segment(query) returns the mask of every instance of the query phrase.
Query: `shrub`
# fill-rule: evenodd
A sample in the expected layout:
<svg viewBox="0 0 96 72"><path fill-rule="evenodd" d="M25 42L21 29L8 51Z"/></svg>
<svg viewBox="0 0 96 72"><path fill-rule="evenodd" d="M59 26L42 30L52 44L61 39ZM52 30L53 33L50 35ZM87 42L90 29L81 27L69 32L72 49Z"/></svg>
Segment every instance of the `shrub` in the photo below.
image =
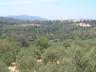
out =
<svg viewBox="0 0 96 72"><path fill-rule="evenodd" d="M36 64L36 63L35 59L30 56L22 56L24 57L17 58L17 65L20 71L21 72L32 72L33 71Z"/></svg>
<svg viewBox="0 0 96 72"><path fill-rule="evenodd" d="M42 57L43 59L45 64L49 62L56 62L58 60L62 59L64 56L64 48L49 48L47 49L46 49L42 56L44 57Z"/></svg>
<svg viewBox="0 0 96 72"><path fill-rule="evenodd" d="M18 43L14 41L12 41L5 39L1 39L0 42L0 58L8 65L12 62L16 60L16 55L17 55L19 50Z"/></svg>
<svg viewBox="0 0 96 72"><path fill-rule="evenodd" d="M8 68L5 63L1 60L0 61L0 72L9 72Z"/></svg>
<svg viewBox="0 0 96 72"><path fill-rule="evenodd" d="M48 40L46 37L40 37L36 39L35 42L36 46L37 46L43 49L46 48L48 48L49 45Z"/></svg>
<svg viewBox="0 0 96 72"><path fill-rule="evenodd" d="M16 61L18 67L21 72L33 72L35 68L36 64L37 66L36 62L37 58L40 54L40 52L35 48L23 48L25 49L21 49L21 50L18 54Z"/></svg>

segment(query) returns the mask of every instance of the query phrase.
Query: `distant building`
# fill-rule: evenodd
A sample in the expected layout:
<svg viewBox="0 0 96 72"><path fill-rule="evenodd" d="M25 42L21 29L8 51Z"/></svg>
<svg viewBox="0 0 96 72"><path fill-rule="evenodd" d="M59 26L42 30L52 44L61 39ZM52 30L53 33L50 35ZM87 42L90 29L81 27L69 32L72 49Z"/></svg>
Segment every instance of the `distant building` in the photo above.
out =
<svg viewBox="0 0 96 72"><path fill-rule="evenodd" d="M76 20L73 20L73 22L80 22L82 20L78 19L74 19Z"/></svg>
<svg viewBox="0 0 96 72"><path fill-rule="evenodd" d="M41 25L39 24L20 24L17 26L26 27L31 27L29 26L37 27L41 27Z"/></svg>
<svg viewBox="0 0 96 72"><path fill-rule="evenodd" d="M82 20L78 19L69 19L66 21L73 22L80 22Z"/></svg>
<svg viewBox="0 0 96 72"><path fill-rule="evenodd" d="M93 25L86 23L79 23L78 26L85 27L91 27Z"/></svg>

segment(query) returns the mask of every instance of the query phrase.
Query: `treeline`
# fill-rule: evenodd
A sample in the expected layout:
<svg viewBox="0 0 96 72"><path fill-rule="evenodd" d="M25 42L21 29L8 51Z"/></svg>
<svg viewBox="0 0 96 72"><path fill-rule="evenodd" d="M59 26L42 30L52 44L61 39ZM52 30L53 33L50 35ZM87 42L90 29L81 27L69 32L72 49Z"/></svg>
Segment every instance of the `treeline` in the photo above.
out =
<svg viewBox="0 0 96 72"><path fill-rule="evenodd" d="M36 26L20 26L20 27L13 24L6 24L5 22L4 26L2 22L0 22L0 72L9 72L8 67L12 64L10 63L15 62L18 70L20 71L18 72L95 72L96 70L96 54L95 56L96 50L96 24L95 20L93 21L94 20L83 21L84 23L88 23L92 25L92 27L81 27L76 25L82 22L64 21L57 20L55 21L39 21L27 22L27 24L31 24L30 23L34 24L38 24L42 25L40 27ZM17 24L19 24L18 22Z"/></svg>
<svg viewBox="0 0 96 72"><path fill-rule="evenodd" d="M4 24L0 23L0 35L3 37L9 36L10 38L10 36L14 37L14 36L18 38L18 37L23 36L28 39L28 38L32 38L30 39L33 40L37 38L35 37L42 36L46 36L48 39L57 41L58 40L69 39L73 39L73 40L77 38L82 39L91 39L96 37L96 21L94 20L84 20L76 22L74 22L66 20L64 21L57 20L55 21L36 21L28 22L28 20L25 24L24 22L24 25L26 24L26 26L21 26L19 28L18 24L19 26L19 23L14 25L14 24L12 25L4 23L6 24ZM84 23L89 23L89 24L93 26L91 27L81 27L76 25L83 22ZM42 26L27 26L29 24L39 24ZM23 23L20 23L20 25L23 25Z"/></svg>
<svg viewBox="0 0 96 72"><path fill-rule="evenodd" d="M65 40L61 42L53 42L49 41L46 37L39 37L32 43L29 44L31 45L26 45L26 43L24 42L17 41L13 39L0 39L0 71L3 72L9 72L8 67L9 66L10 66L12 62L16 62L16 65L19 71L22 72L35 72L33 71L40 72L95 72L96 70L96 54L95 56L96 50L96 39L79 40Z"/></svg>

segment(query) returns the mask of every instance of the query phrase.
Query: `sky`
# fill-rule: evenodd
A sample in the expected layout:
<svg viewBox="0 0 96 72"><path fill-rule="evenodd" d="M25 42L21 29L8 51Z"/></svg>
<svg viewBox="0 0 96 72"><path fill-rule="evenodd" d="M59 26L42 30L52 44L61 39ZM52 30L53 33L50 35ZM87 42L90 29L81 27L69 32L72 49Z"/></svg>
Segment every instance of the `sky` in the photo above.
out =
<svg viewBox="0 0 96 72"><path fill-rule="evenodd" d="M0 0L0 16L20 15L24 15L37 16L49 19L96 19L96 0Z"/></svg>

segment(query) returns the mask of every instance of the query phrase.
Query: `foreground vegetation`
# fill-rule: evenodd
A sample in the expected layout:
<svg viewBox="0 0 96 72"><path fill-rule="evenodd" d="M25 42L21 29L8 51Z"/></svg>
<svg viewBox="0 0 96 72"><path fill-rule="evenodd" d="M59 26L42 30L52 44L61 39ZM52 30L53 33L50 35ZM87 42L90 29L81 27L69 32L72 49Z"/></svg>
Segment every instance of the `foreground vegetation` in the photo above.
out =
<svg viewBox="0 0 96 72"><path fill-rule="evenodd" d="M38 23L43 26L37 27L30 26L24 27L18 27L13 25L7 24L9 25L5 25L1 23L0 30L0 72L9 72L8 68L12 62L16 62L16 65L19 71L20 72L96 72L96 57L95 52L96 54L96 28L95 24L96 24L94 21L87 21L85 22L92 23L92 27L77 27L76 24L78 22L71 22L63 21L65 22L59 21L48 21L40 22L36 21L31 23Z"/></svg>

